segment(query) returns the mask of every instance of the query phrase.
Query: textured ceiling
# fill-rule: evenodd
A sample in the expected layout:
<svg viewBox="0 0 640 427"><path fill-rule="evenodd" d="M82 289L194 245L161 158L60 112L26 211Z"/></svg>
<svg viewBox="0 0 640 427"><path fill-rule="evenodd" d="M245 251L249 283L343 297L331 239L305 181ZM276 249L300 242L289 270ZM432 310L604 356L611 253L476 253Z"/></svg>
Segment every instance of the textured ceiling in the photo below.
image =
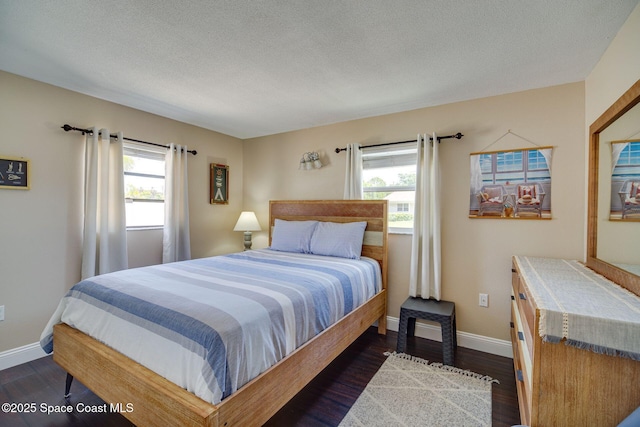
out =
<svg viewBox="0 0 640 427"><path fill-rule="evenodd" d="M606 49L639 0L307 0L201 1L139 0L0 0L0 69L51 84L244 139L354 119L584 80Z"/></svg>

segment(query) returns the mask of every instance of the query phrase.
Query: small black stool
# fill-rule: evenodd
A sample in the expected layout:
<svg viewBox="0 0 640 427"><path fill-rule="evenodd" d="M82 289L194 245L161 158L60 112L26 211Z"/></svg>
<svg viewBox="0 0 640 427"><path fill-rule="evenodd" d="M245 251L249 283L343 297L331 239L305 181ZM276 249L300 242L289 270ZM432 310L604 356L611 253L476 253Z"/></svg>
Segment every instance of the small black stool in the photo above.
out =
<svg viewBox="0 0 640 427"><path fill-rule="evenodd" d="M403 353L405 349L407 336L415 336L415 324L417 318L437 322L441 324L442 337L443 359L445 365L453 366L454 362L454 353L457 346L457 336L455 314L455 303L447 301L430 299L425 299L410 297L401 305L397 345L397 353Z"/></svg>

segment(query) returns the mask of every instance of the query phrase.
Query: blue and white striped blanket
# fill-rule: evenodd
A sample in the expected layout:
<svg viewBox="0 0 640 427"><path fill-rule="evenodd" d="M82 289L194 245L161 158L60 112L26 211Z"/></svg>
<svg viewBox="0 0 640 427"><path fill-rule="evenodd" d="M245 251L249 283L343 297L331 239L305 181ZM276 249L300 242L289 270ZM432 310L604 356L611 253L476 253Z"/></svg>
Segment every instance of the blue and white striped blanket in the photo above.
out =
<svg viewBox="0 0 640 427"><path fill-rule="evenodd" d="M381 276L378 262L364 257L359 260L280 252L263 249L221 256L120 271L90 278L75 285L62 300L41 337L41 345L48 354L53 350L52 331L55 324L63 322L95 338L209 402L217 403L376 294L381 289Z"/></svg>

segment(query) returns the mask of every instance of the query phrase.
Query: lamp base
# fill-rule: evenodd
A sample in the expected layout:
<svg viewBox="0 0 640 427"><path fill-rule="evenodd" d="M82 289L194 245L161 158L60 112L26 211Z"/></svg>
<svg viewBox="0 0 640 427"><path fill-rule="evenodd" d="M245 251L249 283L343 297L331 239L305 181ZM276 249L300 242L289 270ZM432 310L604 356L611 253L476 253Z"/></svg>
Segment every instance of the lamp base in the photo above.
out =
<svg viewBox="0 0 640 427"><path fill-rule="evenodd" d="M252 245L252 235L251 231L245 231L244 234L244 251L250 250Z"/></svg>

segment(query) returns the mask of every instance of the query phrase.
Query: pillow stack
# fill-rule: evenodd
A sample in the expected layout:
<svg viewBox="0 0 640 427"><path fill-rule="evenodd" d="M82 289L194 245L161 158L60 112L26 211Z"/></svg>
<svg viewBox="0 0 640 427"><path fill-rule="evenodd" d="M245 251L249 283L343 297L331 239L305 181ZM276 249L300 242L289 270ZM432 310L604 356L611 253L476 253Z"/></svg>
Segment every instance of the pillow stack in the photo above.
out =
<svg viewBox="0 0 640 427"><path fill-rule="evenodd" d="M364 234L367 225L367 221L357 222L341 223L314 221L288 221L276 219L272 236L271 249L281 251L339 257L353 259L360 259Z"/></svg>

